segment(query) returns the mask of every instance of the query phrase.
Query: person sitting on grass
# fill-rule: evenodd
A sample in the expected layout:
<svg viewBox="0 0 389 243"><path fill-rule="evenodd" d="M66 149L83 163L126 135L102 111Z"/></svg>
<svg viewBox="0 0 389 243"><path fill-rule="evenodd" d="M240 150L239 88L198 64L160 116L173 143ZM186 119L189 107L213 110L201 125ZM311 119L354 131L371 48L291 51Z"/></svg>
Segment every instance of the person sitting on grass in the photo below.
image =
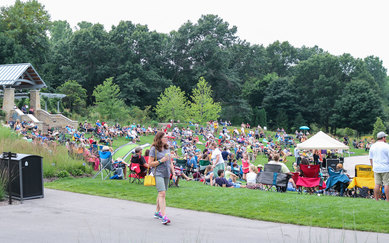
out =
<svg viewBox="0 0 389 243"><path fill-rule="evenodd" d="M130 165L124 161L121 157L119 157L112 163L118 167L116 168L121 168L123 171L123 173L124 177L122 178L126 178L127 176L127 167Z"/></svg>
<svg viewBox="0 0 389 243"><path fill-rule="evenodd" d="M255 165L251 164L249 167L249 174L248 172L246 176L247 182L247 188L252 189L260 189L261 187L261 186L256 180L258 172L257 167L256 169Z"/></svg>
<svg viewBox="0 0 389 243"><path fill-rule="evenodd" d="M297 187L293 179L291 177L288 182L287 189L287 191L296 191L297 189Z"/></svg>
<svg viewBox="0 0 389 243"><path fill-rule="evenodd" d="M222 187L226 187L230 188L234 187L235 188L243 188L247 187L245 185L241 185L236 183L232 183L228 181L227 180L224 176L224 170L220 169L217 173L218 173L218 178L215 179L216 184L217 184Z"/></svg>
<svg viewBox="0 0 389 243"><path fill-rule="evenodd" d="M231 170L231 166L227 166L227 169L225 173L225 177L229 182L236 183L236 182L238 178L238 176L234 174Z"/></svg>
<svg viewBox="0 0 389 243"><path fill-rule="evenodd" d="M205 170L204 173L204 182L202 183L206 184L209 183L212 187L214 183L213 177L214 179L212 165L208 165Z"/></svg>
<svg viewBox="0 0 389 243"><path fill-rule="evenodd" d="M194 173L197 169L197 162L193 153L189 153L188 157L187 168L187 173Z"/></svg>

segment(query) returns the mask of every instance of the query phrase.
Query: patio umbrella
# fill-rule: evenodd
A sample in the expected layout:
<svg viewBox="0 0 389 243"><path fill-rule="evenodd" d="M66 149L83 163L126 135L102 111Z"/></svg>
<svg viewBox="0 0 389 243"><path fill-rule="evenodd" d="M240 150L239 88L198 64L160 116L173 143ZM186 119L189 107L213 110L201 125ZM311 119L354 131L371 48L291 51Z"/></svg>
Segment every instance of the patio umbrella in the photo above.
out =
<svg viewBox="0 0 389 243"><path fill-rule="evenodd" d="M311 129L307 126L302 126L298 129L303 130L308 130Z"/></svg>

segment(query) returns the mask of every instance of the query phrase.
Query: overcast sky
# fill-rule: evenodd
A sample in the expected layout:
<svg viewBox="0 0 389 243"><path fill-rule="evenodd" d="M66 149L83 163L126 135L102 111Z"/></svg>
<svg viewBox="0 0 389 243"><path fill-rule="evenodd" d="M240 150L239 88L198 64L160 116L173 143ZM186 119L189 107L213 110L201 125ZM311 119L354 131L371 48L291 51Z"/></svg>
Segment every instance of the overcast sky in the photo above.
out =
<svg viewBox="0 0 389 243"><path fill-rule="evenodd" d="M38 0L43 4L53 20L67 20L73 28L80 20L103 24L108 31L112 25L117 25L120 20L129 20L133 22L148 25L149 29L165 33L176 30L187 21L196 22L203 14L216 14L231 25L237 26L239 37L253 44L261 44L265 46L277 40L281 41L288 41L297 48L303 45L310 47L316 45L332 54L337 55L348 53L355 57L363 58L370 55L378 56L382 60L385 67L389 70L389 35L388 31L389 17L389 1L383 0L264 0L194 0L190 1L182 0L67 0L63 1L53 0ZM0 6L8 6L14 4L14 0L0 0Z"/></svg>

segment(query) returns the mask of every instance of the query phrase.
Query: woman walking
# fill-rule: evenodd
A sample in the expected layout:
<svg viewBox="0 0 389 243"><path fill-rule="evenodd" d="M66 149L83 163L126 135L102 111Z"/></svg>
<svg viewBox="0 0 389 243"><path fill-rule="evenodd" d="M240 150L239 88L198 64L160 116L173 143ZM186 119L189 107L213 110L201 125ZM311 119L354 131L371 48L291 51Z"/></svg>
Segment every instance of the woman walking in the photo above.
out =
<svg viewBox="0 0 389 243"><path fill-rule="evenodd" d="M154 215L154 218L162 220L162 224L167 224L171 222L166 215L166 202L165 198L169 183L170 176L172 173L172 178L174 181L176 180L174 170L173 162L171 158L167 135L163 132L158 132L154 138L154 141L150 150L149 159L149 164L151 167L155 167L154 174L156 182L156 186L158 193L156 204L156 211ZM157 160L154 159L156 156Z"/></svg>

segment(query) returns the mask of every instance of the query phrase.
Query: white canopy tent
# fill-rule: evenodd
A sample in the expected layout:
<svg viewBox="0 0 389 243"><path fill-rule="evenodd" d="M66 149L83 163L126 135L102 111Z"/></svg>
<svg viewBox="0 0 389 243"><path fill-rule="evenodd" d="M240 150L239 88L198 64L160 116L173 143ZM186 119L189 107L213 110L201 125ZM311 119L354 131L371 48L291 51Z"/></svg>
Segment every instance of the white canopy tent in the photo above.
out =
<svg viewBox="0 0 389 243"><path fill-rule="evenodd" d="M321 131L319 131L319 132L304 142L297 145L297 148L301 150L322 149L330 149L345 150L349 150L349 146L346 145L332 138L328 135Z"/></svg>

